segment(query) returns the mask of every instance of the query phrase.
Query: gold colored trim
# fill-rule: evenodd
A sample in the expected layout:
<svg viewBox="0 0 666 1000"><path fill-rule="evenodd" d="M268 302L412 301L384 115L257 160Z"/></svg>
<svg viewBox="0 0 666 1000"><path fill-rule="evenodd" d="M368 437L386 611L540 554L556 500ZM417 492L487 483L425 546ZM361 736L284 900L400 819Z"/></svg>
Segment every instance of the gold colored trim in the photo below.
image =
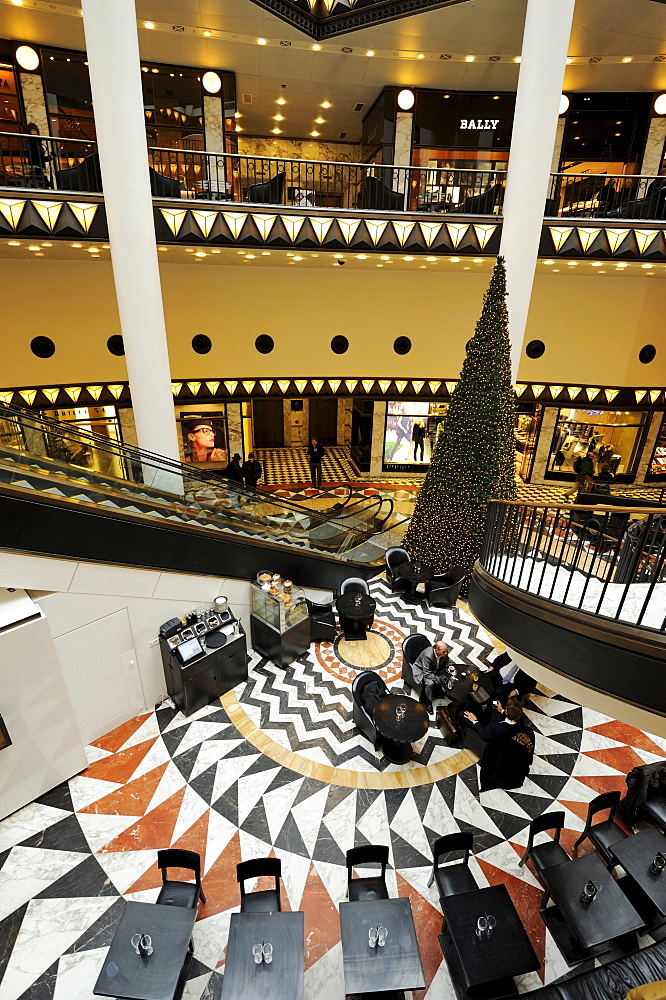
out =
<svg viewBox="0 0 666 1000"><path fill-rule="evenodd" d="M271 760L297 773L328 784L354 788L366 788L381 789L406 788L433 783L456 774L477 762L477 756L467 750L460 750L450 758L432 765L387 772L355 771L323 764L308 759L283 747L259 728L245 712L233 690L219 698L231 722L248 742Z"/></svg>

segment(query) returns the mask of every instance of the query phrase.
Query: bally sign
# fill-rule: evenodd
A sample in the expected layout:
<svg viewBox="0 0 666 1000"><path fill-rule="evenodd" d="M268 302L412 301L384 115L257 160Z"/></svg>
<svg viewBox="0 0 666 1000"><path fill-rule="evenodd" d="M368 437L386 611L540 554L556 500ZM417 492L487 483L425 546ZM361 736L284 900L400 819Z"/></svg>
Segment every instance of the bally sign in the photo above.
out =
<svg viewBox="0 0 666 1000"><path fill-rule="evenodd" d="M495 130L499 124L500 119L460 119L460 129L477 130Z"/></svg>

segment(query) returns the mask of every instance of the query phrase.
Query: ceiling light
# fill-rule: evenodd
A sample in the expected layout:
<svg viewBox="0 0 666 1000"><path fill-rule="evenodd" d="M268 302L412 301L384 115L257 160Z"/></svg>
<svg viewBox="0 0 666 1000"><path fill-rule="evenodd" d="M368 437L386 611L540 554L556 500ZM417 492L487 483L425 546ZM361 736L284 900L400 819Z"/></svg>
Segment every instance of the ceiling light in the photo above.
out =
<svg viewBox="0 0 666 1000"><path fill-rule="evenodd" d="M640 266L644 269L650 269L654 266L651 264L643 264Z"/></svg>
<svg viewBox="0 0 666 1000"><path fill-rule="evenodd" d="M295 261L302 261L304 257L300 256L297 255L293 257L294 262Z"/></svg>
<svg viewBox="0 0 666 1000"><path fill-rule="evenodd" d="M39 57L36 51L30 46L26 45L22 45L16 48L15 57L20 67L28 71L33 71L37 69L39 65Z"/></svg>
<svg viewBox="0 0 666 1000"><path fill-rule="evenodd" d="M493 95L493 100L497 100L499 99L499 95L495 95L494 97ZM447 94L446 96L448 96Z"/></svg>
<svg viewBox="0 0 666 1000"><path fill-rule="evenodd" d="M325 120L320 116L315 119L315 123L319 125L320 124L324 124L325 122Z"/></svg>
<svg viewBox="0 0 666 1000"><path fill-rule="evenodd" d="M569 56L566 60L566 64L569 65L573 62L573 59L570 57Z"/></svg>
<svg viewBox="0 0 666 1000"><path fill-rule="evenodd" d="M375 266L382 269L384 265L382 263L379 263Z"/></svg>
<svg viewBox="0 0 666 1000"><path fill-rule="evenodd" d="M276 101L277 104L281 106L285 105L287 103L285 99L283 98L278 98Z"/></svg>
<svg viewBox="0 0 666 1000"><path fill-rule="evenodd" d="M78 243L75 243L70 245L73 248L82 248L82 244Z"/></svg>
<svg viewBox="0 0 666 1000"><path fill-rule="evenodd" d="M96 254L99 253L99 249L95 247L91 247L93 248L88 248L88 252Z"/></svg>
<svg viewBox="0 0 666 1000"><path fill-rule="evenodd" d="M210 252L212 252L212 254L221 254L222 251L219 249L214 249Z"/></svg>
<svg viewBox="0 0 666 1000"><path fill-rule="evenodd" d="M578 266L578 262L574 261L570 261L569 263L568 261L568 266L572 267L577 266Z"/></svg>
<svg viewBox="0 0 666 1000"><path fill-rule="evenodd" d="M284 120L284 116L283 116L279 113L272 117L276 121L282 121Z"/></svg>
<svg viewBox="0 0 666 1000"><path fill-rule="evenodd" d="M409 110L414 106L415 100L415 96L412 90L404 89L398 93L397 98L398 107L405 112Z"/></svg>
<svg viewBox="0 0 666 1000"><path fill-rule="evenodd" d="M332 105L329 101L325 100L326 101L322 102L320 106L325 109L332 107Z"/></svg>
<svg viewBox="0 0 666 1000"><path fill-rule="evenodd" d="M615 137L617 137L621 136L621 132L617 132L616 134L615 132Z"/></svg>
<svg viewBox="0 0 666 1000"><path fill-rule="evenodd" d="M195 257L199 257L199 258L208 256L207 255L204 251L199 251L195 253Z"/></svg>
<svg viewBox="0 0 666 1000"><path fill-rule="evenodd" d="M309 134L313 137L317 137L321 134L316 130L314 130Z"/></svg>
<svg viewBox="0 0 666 1000"><path fill-rule="evenodd" d="M452 257L448 259L451 261L449 262L455 263L459 262L461 258L457 257Z"/></svg>
<svg viewBox="0 0 666 1000"><path fill-rule="evenodd" d="M220 91L222 84L220 76L216 72L208 71L202 76L202 84L205 91L210 94L215 94Z"/></svg>
<svg viewBox="0 0 666 1000"><path fill-rule="evenodd" d="M168 249L168 247L162 246L158 246L158 251L161 252L166 252Z"/></svg>
<svg viewBox="0 0 666 1000"><path fill-rule="evenodd" d="M315 51L320 51L321 49L321 45L317 44L313 44L312 49Z"/></svg>
<svg viewBox="0 0 666 1000"><path fill-rule="evenodd" d="M619 263L615 266L619 269L623 269L627 267L628 265L625 263Z"/></svg>
<svg viewBox="0 0 666 1000"><path fill-rule="evenodd" d="M281 134L281 129L277 127L275 127L272 129L272 133L277 135Z"/></svg>
<svg viewBox="0 0 666 1000"><path fill-rule="evenodd" d="M622 62L626 64L632 62L632 57L630 57L626 56L628 57L623 57Z"/></svg>
<svg viewBox="0 0 666 1000"><path fill-rule="evenodd" d="M373 57L375 54L374 50L368 49L366 52L366 56L369 57Z"/></svg>
<svg viewBox="0 0 666 1000"><path fill-rule="evenodd" d="M153 29L156 27L155 26L154 22L150 21L146 21L145 23L144 21L144 27L147 29Z"/></svg>
<svg viewBox="0 0 666 1000"><path fill-rule="evenodd" d="M264 38L260 37L256 39L258 45L266 45L268 41Z"/></svg>
<svg viewBox="0 0 666 1000"><path fill-rule="evenodd" d="M205 37L209 37L211 35L211 31L207 30L205 30L204 29L203 34Z"/></svg>
<svg viewBox="0 0 666 1000"><path fill-rule="evenodd" d="M434 257L428 257L425 259L429 262L436 262L438 258Z"/></svg>
<svg viewBox="0 0 666 1000"><path fill-rule="evenodd" d="M245 259L255 259L255 256L257 255L251 254L246 254L245 257Z"/></svg>
<svg viewBox="0 0 666 1000"><path fill-rule="evenodd" d="M514 58L513 62L518 64L521 63L521 57L519 56L515 57Z"/></svg>
<svg viewBox="0 0 666 1000"><path fill-rule="evenodd" d="M19 246L22 244L18 241L9 241L8 244L10 246Z"/></svg>
<svg viewBox="0 0 666 1000"><path fill-rule="evenodd" d="M654 112L659 115L666 115L666 93L662 93L655 99L654 104Z"/></svg>
<svg viewBox="0 0 666 1000"><path fill-rule="evenodd" d="M271 255L271 252L269 251L263 251L262 254L262 256L267 256Z"/></svg>
<svg viewBox="0 0 666 1000"><path fill-rule="evenodd" d="M423 59L424 57L424 53L418 53L417 55L417 59Z"/></svg>
<svg viewBox="0 0 666 1000"><path fill-rule="evenodd" d="M358 254L356 259L363 260L367 259L367 255L363 254Z"/></svg>
<svg viewBox="0 0 666 1000"><path fill-rule="evenodd" d="M234 114L234 118L236 119L240 119L242 116L240 112L236 111Z"/></svg>
<svg viewBox="0 0 666 1000"><path fill-rule="evenodd" d="M23 0L12 0L12 3L17 6L22 6L23 4Z"/></svg>
<svg viewBox="0 0 666 1000"><path fill-rule="evenodd" d="M390 260L390 257L387 255L382 255L379 260L386 261Z"/></svg>
<svg viewBox="0 0 666 1000"><path fill-rule="evenodd" d="M53 244L49 242L45 242L41 244L42 248L48 247L52 247Z"/></svg>
<svg viewBox="0 0 666 1000"><path fill-rule="evenodd" d="M39 251L40 249L41 248L37 245L35 246L28 246L28 250L33 251Z"/></svg>
<svg viewBox="0 0 666 1000"><path fill-rule="evenodd" d="M472 263L479 264L483 263L483 258L474 258Z"/></svg>
<svg viewBox="0 0 666 1000"><path fill-rule="evenodd" d="M570 104L570 100L566 94L562 94L560 98L559 106L558 115L563 115L568 109Z"/></svg>
<svg viewBox="0 0 666 1000"><path fill-rule="evenodd" d="M543 261L544 265L548 265L549 266L554 264L554 261L552 260L547 260Z"/></svg>
<svg viewBox="0 0 666 1000"><path fill-rule="evenodd" d="M241 126L237 124L236 124L235 128L235 132L239 133L240 132L243 130Z"/></svg>
<svg viewBox="0 0 666 1000"><path fill-rule="evenodd" d="M475 61L475 56L471 55L469 55L465 57L465 62L466 62L470 63Z"/></svg>
<svg viewBox="0 0 666 1000"><path fill-rule="evenodd" d="M411 256L406 256L402 259L405 261L413 261L415 257Z"/></svg>
<svg viewBox="0 0 666 1000"><path fill-rule="evenodd" d="M334 254L334 259L343 259L344 255L342 254Z"/></svg>
<svg viewBox="0 0 666 1000"><path fill-rule="evenodd" d="M594 267L602 267L602 262L593 262L592 265Z"/></svg>

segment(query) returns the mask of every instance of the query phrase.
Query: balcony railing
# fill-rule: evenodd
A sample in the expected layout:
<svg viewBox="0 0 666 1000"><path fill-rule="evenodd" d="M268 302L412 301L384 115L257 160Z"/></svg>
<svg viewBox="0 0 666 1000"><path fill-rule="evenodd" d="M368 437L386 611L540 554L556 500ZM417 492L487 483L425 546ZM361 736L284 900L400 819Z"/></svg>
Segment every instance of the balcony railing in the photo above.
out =
<svg viewBox="0 0 666 1000"><path fill-rule="evenodd" d="M287 205L300 210L410 212L444 215L501 216L507 175L503 170L456 169L306 160L152 147L148 149L151 189L154 196L246 204ZM0 132L0 187L103 193L96 142ZM544 213L544 217L666 220L666 176L573 174L552 173Z"/></svg>
<svg viewBox="0 0 666 1000"><path fill-rule="evenodd" d="M552 505L493 501L490 505L480 562L481 567L492 577L519 591L589 615L663 633L666 626L666 509L610 506L594 502L590 505Z"/></svg>

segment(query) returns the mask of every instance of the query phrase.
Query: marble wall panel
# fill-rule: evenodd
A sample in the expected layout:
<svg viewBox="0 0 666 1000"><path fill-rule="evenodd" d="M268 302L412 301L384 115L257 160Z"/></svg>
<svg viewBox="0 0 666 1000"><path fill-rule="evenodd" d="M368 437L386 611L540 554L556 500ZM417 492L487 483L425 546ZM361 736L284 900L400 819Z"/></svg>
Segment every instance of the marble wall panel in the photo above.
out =
<svg viewBox="0 0 666 1000"><path fill-rule="evenodd" d="M372 438L370 468L369 472L371 476L380 476L382 472L382 462L384 442L384 432L386 409L387 405L385 401L374 402L373 413Z"/></svg>
<svg viewBox="0 0 666 1000"><path fill-rule="evenodd" d="M226 405L227 415L227 422L230 456L236 453L240 454L243 458L247 458L243 453L242 430L242 415L240 403L229 403Z"/></svg>
<svg viewBox="0 0 666 1000"><path fill-rule="evenodd" d="M651 119L643 159L641 164L640 173L648 175L655 175L659 174L664 154L664 148L666 140L666 117L655 117Z"/></svg>
<svg viewBox="0 0 666 1000"><path fill-rule="evenodd" d="M338 398L337 421L337 444L342 446L349 447L351 443L352 413L353 400L350 398Z"/></svg>
<svg viewBox="0 0 666 1000"><path fill-rule="evenodd" d="M639 463L636 475L636 483L644 483L652 455L661 426L662 419L664 415L662 411L657 411L652 414L649 428L642 454Z"/></svg>
<svg viewBox="0 0 666 1000"><path fill-rule="evenodd" d="M557 419L558 407L546 407L544 410L539 439L537 445L532 474L530 482L535 483L544 483L545 479L544 480L550 448Z"/></svg>
<svg viewBox="0 0 666 1000"><path fill-rule="evenodd" d="M50 135L47 112L41 75L21 72L19 76L21 91L26 114L26 124L34 123L38 128L41 135Z"/></svg>
<svg viewBox="0 0 666 1000"><path fill-rule="evenodd" d="M344 162L359 162L361 158L361 145L302 140L274 139L263 137L255 137L238 135L238 150L240 154L251 156L268 156L321 161Z"/></svg>
<svg viewBox="0 0 666 1000"><path fill-rule="evenodd" d="M553 150L553 154L551 166L551 172L559 172L561 150L566 122L565 116L558 117L555 139Z"/></svg>
<svg viewBox="0 0 666 1000"><path fill-rule="evenodd" d="M205 95L203 99L205 147L207 151L224 152L224 136L223 107L221 98L216 95Z"/></svg>

